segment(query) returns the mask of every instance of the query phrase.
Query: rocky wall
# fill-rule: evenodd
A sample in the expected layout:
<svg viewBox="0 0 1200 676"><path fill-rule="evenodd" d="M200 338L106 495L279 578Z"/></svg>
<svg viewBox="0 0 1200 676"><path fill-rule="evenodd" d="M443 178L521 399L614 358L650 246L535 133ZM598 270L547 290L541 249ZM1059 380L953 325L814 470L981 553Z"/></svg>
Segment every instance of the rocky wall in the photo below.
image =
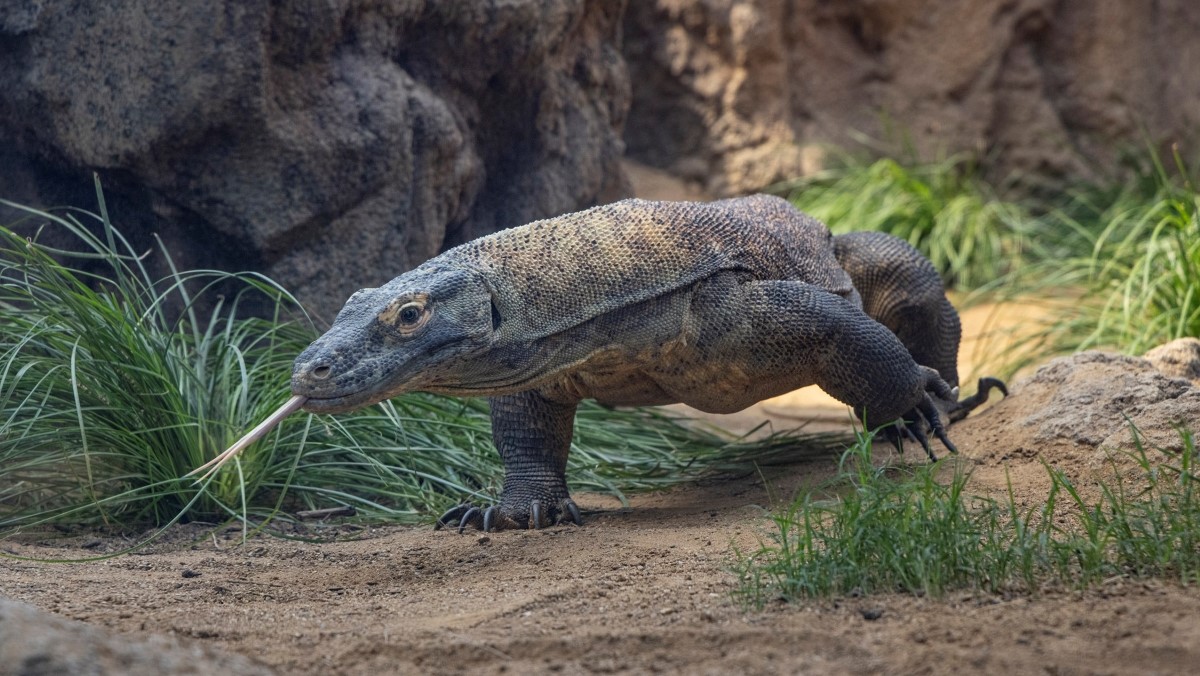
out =
<svg viewBox="0 0 1200 676"><path fill-rule="evenodd" d="M625 18L624 53L629 63L634 95L625 137L631 157L698 182L718 195L747 192L821 168L825 146L876 146L894 152L909 144L925 160L963 152L980 156L997 178L1080 176L1113 168L1120 152L1181 143L1194 154L1200 118L1200 4L1190 0L1090 0L1082 3L1059 0L649 0L631 3Z"/></svg>
<svg viewBox="0 0 1200 676"><path fill-rule="evenodd" d="M356 288L377 285L453 244L484 233L626 196L630 188L620 166L622 129L631 92L618 43L623 2L608 0L224 0L180 3L155 0L9 0L0 6L0 197L38 205L95 206L90 172L100 173L116 220L143 246L158 232L184 267L262 270L290 289L317 314L328 318Z"/></svg>

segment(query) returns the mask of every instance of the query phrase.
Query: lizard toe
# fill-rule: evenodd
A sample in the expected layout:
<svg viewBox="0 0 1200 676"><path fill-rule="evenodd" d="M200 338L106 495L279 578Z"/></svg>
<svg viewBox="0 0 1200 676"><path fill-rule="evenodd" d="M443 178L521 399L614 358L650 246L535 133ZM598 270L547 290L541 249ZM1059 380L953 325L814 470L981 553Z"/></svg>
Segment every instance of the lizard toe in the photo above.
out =
<svg viewBox="0 0 1200 676"><path fill-rule="evenodd" d="M434 529L439 530L445 527L459 523L463 515L467 513L474 506L469 503L461 503L443 513L435 522Z"/></svg>
<svg viewBox="0 0 1200 676"><path fill-rule="evenodd" d="M924 401L918 405L918 410L934 435L952 454L958 454L958 450L948 437L936 406L930 398L926 397ZM930 453L931 459L933 459L932 453Z"/></svg>
<svg viewBox="0 0 1200 676"><path fill-rule="evenodd" d="M464 532L468 525L478 529L483 529L483 512L477 507L470 507L461 517L458 527L458 533L461 534Z"/></svg>
<svg viewBox="0 0 1200 676"><path fill-rule="evenodd" d="M571 522L578 526L583 526L583 521L580 511L576 503L571 498L565 498L560 503L560 517L558 522L561 523L565 520L563 517L568 517Z"/></svg>
<svg viewBox="0 0 1200 676"><path fill-rule="evenodd" d="M501 503L482 507L469 503L463 503L448 510L437 519L434 529L455 528L462 534L469 528L490 532L503 530L540 529L569 522L580 526L583 522L581 513L575 502L568 497L549 504L542 499L533 499L524 504Z"/></svg>
<svg viewBox="0 0 1200 676"><path fill-rule="evenodd" d="M529 520L529 529L541 529L543 526L543 517L541 501L536 499L530 501L529 508L530 515Z"/></svg>
<svg viewBox="0 0 1200 676"><path fill-rule="evenodd" d="M572 523L578 526L583 526L582 516L578 506L570 497L559 500L554 506L547 506L542 500L531 500L529 507L529 529L539 529L554 525L558 525L566 523Z"/></svg>

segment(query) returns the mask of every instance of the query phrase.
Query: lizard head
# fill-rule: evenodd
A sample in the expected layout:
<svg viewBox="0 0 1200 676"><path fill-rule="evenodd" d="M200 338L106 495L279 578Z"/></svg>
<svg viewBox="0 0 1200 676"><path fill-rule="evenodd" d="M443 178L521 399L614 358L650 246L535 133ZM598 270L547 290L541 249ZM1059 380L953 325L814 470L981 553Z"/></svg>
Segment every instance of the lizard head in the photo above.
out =
<svg viewBox="0 0 1200 676"><path fill-rule="evenodd" d="M453 371L458 358L487 349L495 340L498 316L490 292L479 273L431 261L377 288L359 290L349 298L330 329L295 359L291 384L293 393L307 398L302 408L311 412L340 412L358 409L403 393L437 386L440 375Z"/></svg>

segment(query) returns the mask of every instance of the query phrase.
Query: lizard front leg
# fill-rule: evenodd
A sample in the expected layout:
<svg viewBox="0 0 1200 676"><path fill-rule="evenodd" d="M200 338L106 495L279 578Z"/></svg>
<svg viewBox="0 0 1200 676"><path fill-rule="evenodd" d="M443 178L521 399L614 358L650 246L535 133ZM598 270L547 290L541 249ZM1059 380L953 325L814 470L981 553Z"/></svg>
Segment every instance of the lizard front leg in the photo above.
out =
<svg viewBox="0 0 1200 676"><path fill-rule="evenodd" d="M567 520L582 523L578 508L570 498L566 483L565 470L573 432L573 424L578 402L565 403L550 399L536 389L490 398L493 439L505 466L504 487L498 504L484 507L463 504L452 509L438 519L438 527L458 525L460 532L469 525L484 530L522 528L540 528Z"/></svg>
<svg viewBox="0 0 1200 676"><path fill-rule="evenodd" d="M932 460L934 455L925 434L926 426L953 453L956 449L947 437L935 402L953 402L953 389L930 367L919 365L896 335L845 298L800 281L752 281L736 287L726 281L710 286L696 305L705 309L696 318L702 327L699 349L708 353L708 361L720 361L719 355L749 375L748 386L757 381L775 379L788 389L816 383L830 395L851 406L869 429L902 420L903 431L919 441Z"/></svg>

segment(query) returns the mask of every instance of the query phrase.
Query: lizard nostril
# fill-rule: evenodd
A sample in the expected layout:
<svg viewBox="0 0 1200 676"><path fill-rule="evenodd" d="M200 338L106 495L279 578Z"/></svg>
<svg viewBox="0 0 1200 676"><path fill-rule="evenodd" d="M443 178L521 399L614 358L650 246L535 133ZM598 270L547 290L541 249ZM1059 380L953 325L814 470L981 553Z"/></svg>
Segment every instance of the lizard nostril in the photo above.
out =
<svg viewBox="0 0 1200 676"><path fill-rule="evenodd" d="M311 373L314 378L322 380L328 378L332 370L330 366L326 365L322 365L314 368Z"/></svg>

